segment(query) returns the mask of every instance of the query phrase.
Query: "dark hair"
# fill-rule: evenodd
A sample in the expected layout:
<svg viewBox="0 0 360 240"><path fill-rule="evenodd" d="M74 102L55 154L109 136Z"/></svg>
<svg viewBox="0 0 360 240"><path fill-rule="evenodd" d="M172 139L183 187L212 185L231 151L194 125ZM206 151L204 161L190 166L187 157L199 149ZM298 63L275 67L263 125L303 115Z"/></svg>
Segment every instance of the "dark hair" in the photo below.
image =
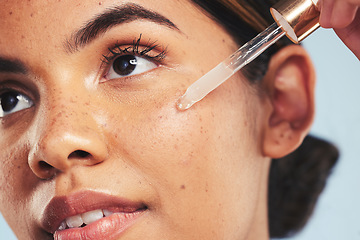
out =
<svg viewBox="0 0 360 240"><path fill-rule="evenodd" d="M325 186L326 180L337 160L339 154L337 149L329 143L323 140L311 136L307 136L300 147L292 153L287 156L280 159L273 159L271 164L269 178L268 211L270 237L287 237L293 235L304 227L308 219L311 215L320 194ZM270 14L269 9L277 1L269 0L192 0L192 2L204 10L207 15L221 25L232 35L235 41L240 45L250 40L262 31L274 21ZM251 83L255 84L260 81L266 73L270 59L280 48L293 43L286 38L282 38L278 43L267 50L251 63L242 70L243 74L248 78Z"/></svg>

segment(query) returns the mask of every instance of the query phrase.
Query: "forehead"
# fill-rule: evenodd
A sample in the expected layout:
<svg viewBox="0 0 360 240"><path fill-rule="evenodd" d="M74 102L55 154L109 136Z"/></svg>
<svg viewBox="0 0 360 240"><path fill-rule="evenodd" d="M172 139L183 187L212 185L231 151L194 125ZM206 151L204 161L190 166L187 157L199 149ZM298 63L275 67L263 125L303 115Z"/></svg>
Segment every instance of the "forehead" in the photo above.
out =
<svg viewBox="0 0 360 240"><path fill-rule="evenodd" d="M93 17L100 12L112 7L121 6L127 4L137 4L143 6L147 9L160 12L162 14L172 16L176 18L180 15L181 10L191 5L188 1L168 0L154 0L150 1L142 0L124 1L104 0L88 0L84 1L76 0L60 0L56 1L40 0L0 0L1 5L0 12L2 14L1 23L8 23L0 28L7 28L9 24L13 25L19 22L26 25L34 30L34 27L47 25L51 26L53 22L57 24L61 23L61 27L73 27L81 23L84 19Z"/></svg>
<svg viewBox="0 0 360 240"><path fill-rule="evenodd" d="M144 0L128 1L96 1L90 0L84 1L64 0L60 1L34 0L25 1L21 0L9 1L11 0L3 0L1 3L0 13L2 17L0 19L0 50L2 55L12 53L17 49L27 50L41 46L45 52L51 44L51 48L58 50L64 46L64 42L77 30L100 14L110 9L127 4L136 4L167 18L174 23L184 32L190 35L193 30L193 26L196 26L196 22L203 21L211 21L188 1L182 1L156 0L148 1Z"/></svg>

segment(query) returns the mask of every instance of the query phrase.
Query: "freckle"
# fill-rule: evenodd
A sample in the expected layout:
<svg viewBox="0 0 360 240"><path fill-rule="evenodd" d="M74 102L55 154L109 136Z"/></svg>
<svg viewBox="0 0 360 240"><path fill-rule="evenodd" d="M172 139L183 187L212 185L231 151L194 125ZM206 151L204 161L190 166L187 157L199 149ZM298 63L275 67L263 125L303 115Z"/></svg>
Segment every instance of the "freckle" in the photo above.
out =
<svg viewBox="0 0 360 240"><path fill-rule="evenodd" d="M56 116L56 118L58 118L62 116L63 112L59 112Z"/></svg>
<svg viewBox="0 0 360 240"><path fill-rule="evenodd" d="M185 185L181 185L180 188L182 189L186 189Z"/></svg>

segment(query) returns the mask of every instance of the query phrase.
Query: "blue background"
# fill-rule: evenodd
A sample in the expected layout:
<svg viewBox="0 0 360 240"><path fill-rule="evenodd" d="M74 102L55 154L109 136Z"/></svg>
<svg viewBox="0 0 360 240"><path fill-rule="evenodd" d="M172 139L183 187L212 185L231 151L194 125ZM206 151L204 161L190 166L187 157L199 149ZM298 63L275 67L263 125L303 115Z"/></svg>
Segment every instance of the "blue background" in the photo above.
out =
<svg viewBox="0 0 360 240"><path fill-rule="evenodd" d="M321 196L316 209L308 224L302 232L289 240L309 240L316 239L337 240L342 239L353 240L360 239L360 226L359 222L360 210L360 162L359 158L360 140L360 102L360 62L336 36L332 30L319 29L302 43L312 57L316 68L318 77L316 95L316 115L312 133L331 141L337 145L341 152L341 157L336 168L330 178L324 192ZM15 240L16 238L0 214L0 240Z"/></svg>

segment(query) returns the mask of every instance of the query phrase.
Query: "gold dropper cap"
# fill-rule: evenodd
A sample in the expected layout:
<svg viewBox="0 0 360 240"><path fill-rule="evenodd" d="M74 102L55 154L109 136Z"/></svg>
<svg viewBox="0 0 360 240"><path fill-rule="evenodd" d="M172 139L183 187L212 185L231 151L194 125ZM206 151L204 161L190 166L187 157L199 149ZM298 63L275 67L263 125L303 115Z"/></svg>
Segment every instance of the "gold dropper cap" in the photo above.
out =
<svg viewBox="0 0 360 240"><path fill-rule="evenodd" d="M316 7L317 0L282 0L269 10L277 23L277 24L282 27L286 34L289 39L295 43L299 43L303 40L320 26L319 21L319 12Z"/></svg>

